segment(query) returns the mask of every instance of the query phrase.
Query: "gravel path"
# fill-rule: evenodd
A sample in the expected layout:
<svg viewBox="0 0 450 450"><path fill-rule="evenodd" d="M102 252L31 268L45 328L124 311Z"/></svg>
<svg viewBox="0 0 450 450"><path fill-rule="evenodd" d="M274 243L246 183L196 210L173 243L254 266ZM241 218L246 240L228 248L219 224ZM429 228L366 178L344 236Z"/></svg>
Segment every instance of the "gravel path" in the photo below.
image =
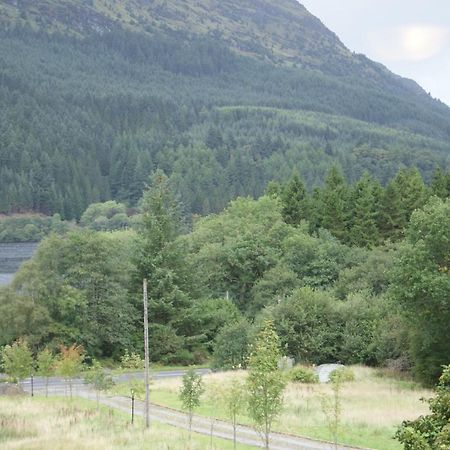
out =
<svg viewBox="0 0 450 450"><path fill-rule="evenodd" d="M286 434L271 433L271 450L336 450L333 444ZM197 416L193 417L192 430L198 433L210 436L212 427L212 432L215 437L231 440L233 439L233 428L231 424L224 421ZM174 426L178 428L188 429L188 419L185 413L169 408L151 404L150 409L150 420ZM239 425L237 429L237 442L258 447L263 447L261 436L253 428ZM101 404L123 412L130 414L130 399L126 397L100 395L99 400ZM73 388L73 396L92 400L96 400L96 393L86 385L76 383ZM67 387L60 383L49 386L49 394L63 396L67 394ZM143 402L136 400L135 405L135 415L144 416L144 406ZM41 383L35 386L35 394L44 394L44 389ZM338 446L338 450L356 450L356 447ZM29 391L29 384L25 383L24 388Z"/></svg>

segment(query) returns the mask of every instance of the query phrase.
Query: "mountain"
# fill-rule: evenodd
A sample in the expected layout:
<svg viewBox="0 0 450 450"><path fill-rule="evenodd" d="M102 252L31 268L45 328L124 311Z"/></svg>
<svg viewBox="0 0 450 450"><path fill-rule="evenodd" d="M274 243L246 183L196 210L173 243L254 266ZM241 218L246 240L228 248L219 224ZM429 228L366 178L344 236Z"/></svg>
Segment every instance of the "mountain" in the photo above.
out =
<svg viewBox="0 0 450 450"><path fill-rule="evenodd" d="M403 166L417 165L428 179L436 166L447 167L450 153L450 108L426 94L415 82L398 77L383 66L348 50L337 37L295 0L15 0L4 0L0 6L0 164L0 213L34 210L46 213L60 212L66 218L78 217L90 202L114 198L135 204L150 173L159 167L169 175L188 211L201 214L219 210L236 195L260 195L270 179L284 179L297 169L309 185L321 182L330 165L339 164L351 181L366 170L384 182Z"/></svg>

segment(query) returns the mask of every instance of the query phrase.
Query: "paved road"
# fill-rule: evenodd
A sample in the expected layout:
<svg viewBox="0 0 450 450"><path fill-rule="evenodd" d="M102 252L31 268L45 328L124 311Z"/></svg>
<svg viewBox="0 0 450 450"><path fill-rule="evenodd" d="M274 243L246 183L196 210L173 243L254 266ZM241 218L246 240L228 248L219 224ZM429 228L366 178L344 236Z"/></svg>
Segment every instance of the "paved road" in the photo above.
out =
<svg viewBox="0 0 450 450"><path fill-rule="evenodd" d="M271 450L335 450L334 444L278 433L271 433ZM192 430L198 433L210 436L212 430L214 437L232 440L233 434L233 429L231 424L224 421L214 420L194 415ZM150 416L151 420L181 428L188 429L187 415L179 411L153 404L150 409ZM261 437L253 428L246 426L239 426L237 430L237 439L239 443L263 448ZM130 414L130 399L126 397L100 395L99 400L101 404L121 411ZM81 380L75 380L73 388L73 396L94 400L96 399L96 393ZM51 378L49 385L49 394L54 395L65 395L67 388L62 378ZM178 377L183 375L182 370L172 372L160 372L152 374L156 378ZM122 381L132 378L143 378L143 373L123 374L114 377L118 381ZM34 384L35 394L43 394L45 384L43 379L37 378ZM135 415L144 416L144 403L136 400L135 407ZM25 380L22 384L25 390L30 391L30 380ZM339 446L338 450L356 450L354 447ZM208 369L200 369L200 373L208 373Z"/></svg>
<svg viewBox="0 0 450 450"><path fill-rule="evenodd" d="M140 372L132 372L115 375L112 376L114 382L118 383L133 380L144 380L144 372L138 371ZM173 378L182 377L186 371L180 370L176 370L174 371L165 371L151 372L151 378L156 379ZM60 387L63 388L67 386L64 378L58 377L51 377L48 384L49 388L56 388ZM37 389L45 387L45 378L39 377L34 377L33 382L34 387ZM72 386L85 386L85 381L81 378L75 378L72 382ZM21 384L25 389L29 390L31 385L31 379L29 378L21 382ZM203 375L211 373L211 369L196 369L197 374Z"/></svg>

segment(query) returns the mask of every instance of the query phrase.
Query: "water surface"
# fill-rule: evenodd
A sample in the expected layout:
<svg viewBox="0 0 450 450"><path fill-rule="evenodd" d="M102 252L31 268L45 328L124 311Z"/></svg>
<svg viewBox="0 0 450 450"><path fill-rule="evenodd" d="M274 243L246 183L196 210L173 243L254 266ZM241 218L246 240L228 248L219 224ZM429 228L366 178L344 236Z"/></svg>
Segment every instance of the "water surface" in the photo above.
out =
<svg viewBox="0 0 450 450"><path fill-rule="evenodd" d="M26 261L32 257L38 244L36 243L0 243L0 286L8 284L10 282L22 263Z"/></svg>

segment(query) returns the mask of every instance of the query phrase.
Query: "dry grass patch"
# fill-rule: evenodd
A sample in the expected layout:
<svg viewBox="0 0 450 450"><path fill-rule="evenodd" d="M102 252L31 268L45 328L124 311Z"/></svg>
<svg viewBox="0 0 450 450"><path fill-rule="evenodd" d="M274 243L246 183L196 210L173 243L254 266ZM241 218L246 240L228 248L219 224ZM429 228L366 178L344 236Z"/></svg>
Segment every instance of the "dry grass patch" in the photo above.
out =
<svg viewBox="0 0 450 450"><path fill-rule="evenodd" d="M430 397L432 393L409 380L395 377L379 370L363 367L351 367L355 374L355 381L343 384L341 393L342 407L340 441L352 445L383 450L401 450L401 445L393 439L396 428L403 420L416 418L428 412L428 407L419 399ZM285 395L285 408L274 428L279 431L326 440L332 439L322 407L321 397L331 395L330 385L289 383ZM245 378L246 372L227 372L207 375L203 378L207 389L197 412L202 415L227 419L223 409L217 401L218 397L217 390L223 389L232 377ZM180 409L178 395L181 379L160 379L153 382L151 396L153 402ZM243 413L238 420L244 424L251 424L248 418ZM120 386L119 391L126 392L126 388Z"/></svg>
<svg viewBox="0 0 450 450"><path fill-rule="evenodd" d="M5 450L131 450L139 449L164 450L202 450L211 448L209 438L193 434L191 440L187 431L154 423L149 431L144 429L141 419L137 418L134 428L128 422L129 418L122 413L104 408L97 410L92 402L79 400L69 401L65 399L46 398L20 399L0 398L0 449ZM213 449L232 449L232 442L214 439ZM248 449L251 447L243 446L240 449Z"/></svg>

